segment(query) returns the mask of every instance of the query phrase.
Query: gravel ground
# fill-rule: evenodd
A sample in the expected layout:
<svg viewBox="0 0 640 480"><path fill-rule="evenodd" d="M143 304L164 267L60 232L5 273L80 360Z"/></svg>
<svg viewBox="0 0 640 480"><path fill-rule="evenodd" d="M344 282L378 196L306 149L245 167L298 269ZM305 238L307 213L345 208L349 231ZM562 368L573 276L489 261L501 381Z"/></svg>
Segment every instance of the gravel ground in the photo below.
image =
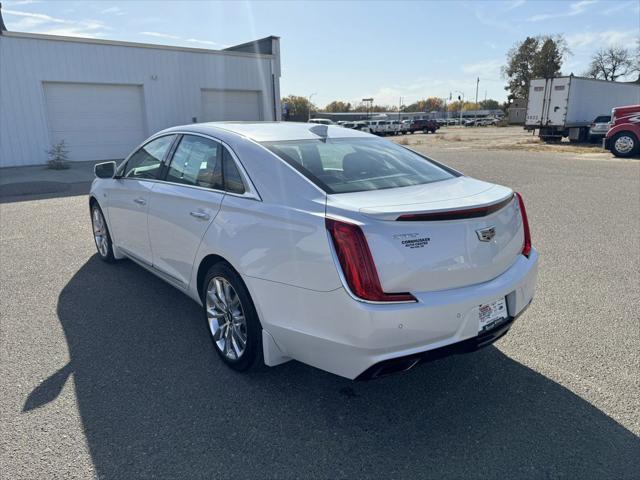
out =
<svg viewBox="0 0 640 480"><path fill-rule="evenodd" d="M534 243L541 253L539 289L532 306L499 343L473 354L443 359L402 374L367 382L352 382L294 362L245 377L223 367L213 351L197 306L191 300L128 261L110 267L95 258L85 196L71 196L0 204L1 332L0 368L1 478L488 478L638 478L640 474L640 334L638 310L640 303L640 162L594 159L559 154L459 149L454 145L417 145L432 156L472 176L509 185L523 193L529 212Z"/></svg>
<svg viewBox="0 0 640 480"><path fill-rule="evenodd" d="M485 127L442 127L434 134L412 134L395 137L389 137L396 141L410 146L422 145L437 149L454 147L458 149L470 149L477 150L482 149L499 150L521 150L548 153L564 153L583 154L595 159L607 159L611 157L611 153L603 149L601 142L573 144L566 139L558 143L546 143L540 140L538 136L524 130L522 126L514 126L502 127L489 126Z"/></svg>

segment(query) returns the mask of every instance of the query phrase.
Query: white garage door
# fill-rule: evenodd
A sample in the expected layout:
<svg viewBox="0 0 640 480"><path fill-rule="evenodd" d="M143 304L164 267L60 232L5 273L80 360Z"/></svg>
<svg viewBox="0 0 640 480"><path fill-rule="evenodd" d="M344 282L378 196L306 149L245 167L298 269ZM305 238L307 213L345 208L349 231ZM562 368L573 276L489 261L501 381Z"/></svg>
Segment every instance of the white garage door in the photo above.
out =
<svg viewBox="0 0 640 480"><path fill-rule="evenodd" d="M260 91L240 90L206 90L202 89L202 121L223 121L246 120L262 120L261 95Z"/></svg>
<svg viewBox="0 0 640 480"><path fill-rule="evenodd" d="M61 83L44 83L44 87L51 142L56 143L64 139L70 151L70 161L119 159L123 158L145 138L142 86L129 85L112 85Z"/></svg>

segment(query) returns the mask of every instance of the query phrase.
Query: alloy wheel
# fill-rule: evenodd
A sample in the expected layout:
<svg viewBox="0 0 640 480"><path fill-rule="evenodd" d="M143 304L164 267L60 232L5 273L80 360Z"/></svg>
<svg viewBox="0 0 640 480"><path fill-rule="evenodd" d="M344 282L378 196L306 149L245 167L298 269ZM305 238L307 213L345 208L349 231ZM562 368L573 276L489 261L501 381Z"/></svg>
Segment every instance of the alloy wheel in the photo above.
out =
<svg viewBox="0 0 640 480"><path fill-rule="evenodd" d="M217 276L212 278L207 286L206 295L206 311L209 327L215 343L220 352L227 358L231 360L237 360L241 358L245 351L247 343L247 325L241 301L235 289L224 277Z"/></svg>
<svg viewBox="0 0 640 480"><path fill-rule="evenodd" d="M94 208L93 211L92 220L94 237L97 248L101 256L107 257L109 252L108 238L105 220L99 208Z"/></svg>

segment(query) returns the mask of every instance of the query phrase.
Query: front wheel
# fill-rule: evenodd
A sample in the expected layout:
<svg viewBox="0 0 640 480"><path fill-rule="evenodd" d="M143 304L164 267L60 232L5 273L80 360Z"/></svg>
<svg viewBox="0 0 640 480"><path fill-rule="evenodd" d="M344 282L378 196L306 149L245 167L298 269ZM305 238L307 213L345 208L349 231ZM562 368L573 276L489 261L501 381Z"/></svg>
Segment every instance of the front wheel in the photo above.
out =
<svg viewBox="0 0 640 480"><path fill-rule="evenodd" d="M102 260L108 263L112 263L116 261L113 252L113 246L109 231L101 208L100 208L96 202L91 209L92 226L95 244L99 255Z"/></svg>
<svg viewBox="0 0 640 480"><path fill-rule="evenodd" d="M203 283L203 303L208 327L215 350L226 365L237 371L245 371L251 369L257 369L264 365L262 343L262 328L256 310L249 293L241 277L231 266L223 261L212 266L207 273Z"/></svg>
<svg viewBox="0 0 640 480"><path fill-rule="evenodd" d="M634 134L630 132L620 132L611 139L611 152L617 157L625 158L630 157L638 151L638 141Z"/></svg>

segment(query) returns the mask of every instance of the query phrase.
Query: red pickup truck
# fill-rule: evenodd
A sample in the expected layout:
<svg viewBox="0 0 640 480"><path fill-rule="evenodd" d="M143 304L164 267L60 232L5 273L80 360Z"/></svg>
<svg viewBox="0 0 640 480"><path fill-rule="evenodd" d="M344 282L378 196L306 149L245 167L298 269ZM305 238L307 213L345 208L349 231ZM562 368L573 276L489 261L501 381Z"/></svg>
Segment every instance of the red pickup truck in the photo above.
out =
<svg viewBox="0 0 640 480"><path fill-rule="evenodd" d="M617 157L630 157L636 155L640 155L640 105L632 105L630 106L617 107L612 110L611 128L608 131L603 141L603 148L609 150Z"/></svg>

